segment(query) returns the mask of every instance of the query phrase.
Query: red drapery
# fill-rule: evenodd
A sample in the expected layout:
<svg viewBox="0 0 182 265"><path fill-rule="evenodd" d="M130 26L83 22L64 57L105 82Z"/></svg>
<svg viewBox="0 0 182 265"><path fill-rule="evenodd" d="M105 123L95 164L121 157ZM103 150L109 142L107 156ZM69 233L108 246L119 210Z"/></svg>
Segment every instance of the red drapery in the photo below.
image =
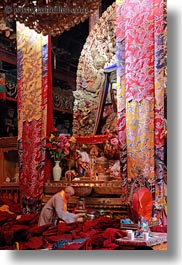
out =
<svg viewBox="0 0 182 265"><path fill-rule="evenodd" d="M48 137L53 128L53 108L52 91L52 49L51 36L48 36L48 85L47 102L47 128L46 133L47 137ZM45 181L51 177L52 171L52 164L49 157L48 156L46 152L45 169Z"/></svg>
<svg viewBox="0 0 182 265"><path fill-rule="evenodd" d="M17 23L17 51L18 93L18 142L19 162L20 184L20 191L23 202L23 208L26 213L38 211L40 201L43 191L43 187L45 180L45 176L48 176L50 169L49 162L46 162L46 137L52 127L53 122L52 103L52 80L51 57L51 44L47 37L41 35L19 23Z"/></svg>

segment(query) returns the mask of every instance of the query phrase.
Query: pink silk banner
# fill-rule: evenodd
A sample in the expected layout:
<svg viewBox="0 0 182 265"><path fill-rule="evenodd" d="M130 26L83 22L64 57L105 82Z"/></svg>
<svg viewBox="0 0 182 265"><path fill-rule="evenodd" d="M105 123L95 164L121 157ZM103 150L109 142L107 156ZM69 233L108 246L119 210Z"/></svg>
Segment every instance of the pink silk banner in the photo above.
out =
<svg viewBox="0 0 182 265"><path fill-rule="evenodd" d="M139 169L142 173L144 177L150 181L151 185L155 185L160 191L163 185L164 171L157 169L157 161L156 156L159 156L160 161L164 162L164 139L163 135L164 127L164 88L166 84L166 67L165 63L166 57L166 0L142 0L138 1L128 0L116 0L116 46L117 68L117 82L118 88L117 92L118 100L118 122L120 143L125 150L123 160L122 170L126 168L125 172L128 180L137 178ZM126 186L126 177L122 175L123 186ZM155 190L153 190L153 198L156 198ZM161 199L161 192L159 196Z"/></svg>

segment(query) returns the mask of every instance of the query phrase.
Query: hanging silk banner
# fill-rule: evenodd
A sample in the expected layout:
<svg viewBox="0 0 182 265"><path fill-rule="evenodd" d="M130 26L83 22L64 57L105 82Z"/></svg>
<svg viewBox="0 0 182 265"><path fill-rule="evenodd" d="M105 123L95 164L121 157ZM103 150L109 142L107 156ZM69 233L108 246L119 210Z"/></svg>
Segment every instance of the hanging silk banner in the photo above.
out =
<svg viewBox="0 0 182 265"><path fill-rule="evenodd" d="M128 7L125 10L125 69L126 88L125 92L126 100L126 110L127 144L127 155L128 179L136 178L138 174L138 170L142 171L143 177L154 179L155 174L154 157L154 77L154 60L153 56L154 48L154 23L153 4L153 0L141 1L136 1L126 0L124 4Z"/></svg>
<svg viewBox="0 0 182 265"><path fill-rule="evenodd" d="M48 38L24 26L24 24L17 23L17 59L18 91L18 141L19 161L20 183L20 191L23 201L24 210L28 208L27 212L33 212L37 211L38 201L43 192L45 156L46 131L47 125L47 111L48 89ZM24 204L27 204L31 207L28 207Z"/></svg>
<svg viewBox="0 0 182 265"><path fill-rule="evenodd" d="M167 86L167 75L166 77L167 69L167 9L166 5L167 5L166 1L156 1L154 7L154 14L158 14L154 18L154 33L155 47L154 51L155 71L155 120L154 118L155 124L155 166L156 180L157 182L155 188L155 206L158 208L162 208L165 203L165 187L166 183L164 183L164 178L167 173L164 169L165 162L164 159L164 153L167 152L165 142L165 131L164 116L165 118L164 110L165 106L164 102L164 98L165 90Z"/></svg>
<svg viewBox="0 0 182 265"><path fill-rule="evenodd" d="M159 173L156 168L155 156L159 156L163 160L164 148L164 139L161 137L163 129L164 113L164 99L163 101L165 80L164 77L164 61L165 57L164 48L166 44L164 35L165 29L165 16L164 7L167 1L161 0L141 0L137 1L129 0L118 0L116 3L116 46L118 90L118 120L120 143L122 140L122 145L126 146L127 168L127 179L130 180L138 177L138 171L142 172L144 178L148 179L151 184L156 183L156 177L162 179L164 173L160 171L161 176L158 177ZM155 200L155 189L153 196ZM126 160L123 156L123 162Z"/></svg>
<svg viewBox="0 0 182 265"><path fill-rule="evenodd" d="M121 148L121 185L122 183L121 198L123 203L127 202L128 198L128 189L127 168L127 159L126 136L126 108L125 85L125 19L123 15L122 17L122 13L125 11L122 9L126 7L123 5L123 1L119 0L117 0L116 3L116 51L117 73L117 112L118 128L118 132L119 140Z"/></svg>
<svg viewBox="0 0 182 265"><path fill-rule="evenodd" d="M127 154L128 176L128 181L137 177L140 171L145 178L150 179L154 179L154 121L154 99L150 101L143 100L140 102L133 101L131 102L127 102L127 118L126 116L127 122L126 130L127 138Z"/></svg>

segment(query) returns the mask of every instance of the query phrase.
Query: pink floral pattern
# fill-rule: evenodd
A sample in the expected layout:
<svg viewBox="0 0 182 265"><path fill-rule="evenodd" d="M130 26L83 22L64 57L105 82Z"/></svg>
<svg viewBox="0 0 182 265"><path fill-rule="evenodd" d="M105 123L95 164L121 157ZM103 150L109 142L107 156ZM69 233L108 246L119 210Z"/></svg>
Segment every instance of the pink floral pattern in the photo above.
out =
<svg viewBox="0 0 182 265"><path fill-rule="evenodd" d="M163 134L164 120L164 89L166 85L166 0L143 0L139 1L127 0L122 1L118 0L116 3L116 47L118 91L117 89L118 109L118 117L119 139L121 145L122 161L121 167L122 175L123 191L126 190L126 179L137 178L137 168L140 167L145 176L153 181L157 177L159 185L163 185L163 170L156 170L156 163L154 157L158 155L163 162L164 156L164 138ZM155 190L161 190L159 187Z"/></svg>

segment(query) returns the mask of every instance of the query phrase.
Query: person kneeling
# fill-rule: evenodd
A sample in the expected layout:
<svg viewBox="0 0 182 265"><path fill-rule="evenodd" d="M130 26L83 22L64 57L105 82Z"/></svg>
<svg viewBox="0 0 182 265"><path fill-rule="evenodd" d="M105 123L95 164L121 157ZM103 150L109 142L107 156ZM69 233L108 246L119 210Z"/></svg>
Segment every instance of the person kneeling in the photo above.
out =
<svg viewBox="0 0 182 265"><path fill-rule="evenodd" d="M65 189L53 195L49 200L44 206L41 211L38 223L39 227L40 226L47 224L51 224L55 225L61 220L67 223L70 223L75 222L80 220L80 217L82 217L86 214L80 213L76 214L68 212L67 209L67 202L69 198L74 195L75 192L72 186L67 186Z"/></svg>

